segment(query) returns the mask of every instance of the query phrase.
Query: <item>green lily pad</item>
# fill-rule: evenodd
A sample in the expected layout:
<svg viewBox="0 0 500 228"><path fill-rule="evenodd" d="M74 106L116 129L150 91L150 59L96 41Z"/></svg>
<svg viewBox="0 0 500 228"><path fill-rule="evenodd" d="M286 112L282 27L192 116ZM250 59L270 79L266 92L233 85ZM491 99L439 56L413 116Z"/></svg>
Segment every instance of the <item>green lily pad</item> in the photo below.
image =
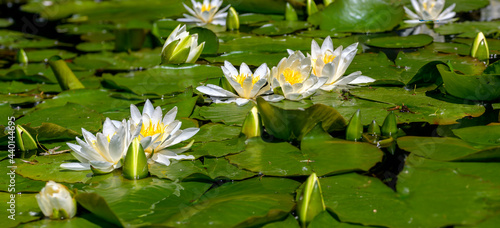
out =
<svg viewBox="0 0 500 228"><path fill-rule="evenodd" d="M342 223L335 219L328 211L324 211L320 213L309 223L310 224L306 227L313 228L319 227L318 228L331 226L335 223L335 227L346 228L363 227L367 227L365 226L359 225L346 223Z"/></svg>
<svg viewBox="0 0 500 228"><path fill-rule="evenodd" d="M434 30L443 35L460 34L460 37L465 37L472 38L476 37L478 32L483 32L485 36L488 36L498 32L498 28L500 25L500 21L480 22L475 22L468 21L460 23L452 23L440 26Z"/></svg>
<svg viewBox="0 0 500 228"><path fill-rule="evenodd" d="M226 140L219 141L215 141L199 143L195 143L191 148L192 149L184 154L188 155L192 155L196 158L203 157L201 156L210 157L221 157L230 154L234 154L242 152L245 148L245 143L246 137L237 137L239 138L234 138Z"/></svg>
<svg viewBox="0 0 500 228"><path fill-rule="evenodd" d="M123 108L129 109L130 105L141 102L143 100L128 100L115 98L110 96L109 92L105 90L83 89L77 90L70 90L59 93L58 95L49 100L47 99L42 103L37 106L37 109L41 109L52 108L66 105L68 102L71 103L79 104L92 109L99 112L106 112L115 110Z"/></svg>
<svg viewBox="0 0 500 228"><path fill-rule="evenodd" d="M260 97L257 97L257 102L260 115L267 132L276 137L285 140L301 140L303 136L315 126L318 122L322 122L323 128L327 131L339 130L345 127L345 121L338 111L331 107L319 104L314 105L304 110L304 109L287 110L276 106L266 101Z"/></svg>
<svg viewBox="0 0 500 228"><path fill-rule="evenodd" d="M486 74L482 75L465 75L457 74L454 72L449 71L447 66L441 65L437 66L443 80L446 91L450 94L457 97L470 100L489 101L496 100L500 98L500 75L490 75Z"/></svg>
<svg viewBox="0 0 500 228"><path fill-rule="evenodd" d="M463 140L470 143L485 145L489 145L500 146L500 125L493 125L491 126L479 126L456 129L453 130L453 133Z"/></svg>
<svg viewBox="0 0 500 228"><path fill-rule="evenodd" d="M1 120L0 125L7 126L8 120L7 118L12 116L14 112L10 105L11 104L5 103L0 103L0 116Z"/></svg>
<svg viewBox="0 0 500 228"><path fill-rule="evenodd" d="M341 175L320 179L326 206L334 211L341 221L370 225L375 225L391 227L440 227L455 224L467 224L472 225L486 218L496 210L492 207L488 206L489 202L498 205L494 200L499 196L497 189L499 185L484 181L480 178L456 172L453 168L454 164L450 164L446 170L442 165L439 169L433 170L417 166L407 165L398 177L397 192L393 191L376 178L352 174ZM481 191L481 195L476 194ZM424 162L419 164L428 164Z"/></svg>
<svg viewBox="0 0 500 228"><path fill-rule="evenodd" d="M228 125L234 125L241 126L248 113L254 105L251 101L245 105L241 106L237 106L235 103L225 104L224 103L218 104L212 104L209 106L204 106L200 107L199 111L199 115L206 119L208 119L214 122L220 122L224 123Z"/></svg>
<svg viewBox="0 0 500 228"><path fill-rule="evenodd" d="M42 128L38 128L39 140L46 139L51 135L47 132L41 132L44 123L51 123L76 132L80 132L82 127L91 132L95 132L101 128L103 119L101 114L80 104L68 103L66 105L37 110L26 115L15 122L18 124L30 124L31 129L42 126Z"/></svg>
<svg viewBox="0 0 500 228"><path fill-rule="evenodd" d="M87 52L96 52L111 51L115 49L115 42L103 41L101 42L83 42L76 45L76 49L80 51Z"/></svg>
<svg viewBox="0 0 500 228"><path fill-rule="evenodd" d="M265 22L275 20L283 20L284 18L284 16L282 15L262 14L248 13L244 13L246 14L240 14L239 16L239 20L240 24L250 25L259 23L260 22Z"/></svg>
<svg viewBox="0 0 500 228"><path fill-rule="evenodd" d="M433 42L433 38L431 36L423 34L419 34L417 35L413 35L405 37L396 36L384 37L369 39L366 42L366 44L372 46L382 48L416 48L425 46L430 44Z"/></svg>
<svg viewBox="0 0 500 228"><path fill-rule="evenodd" d="M466 116L480 116L485 110L483 106L466 104L457 104L439 100L426 96L425 92L415 91L410 91L400 88L358 88L350 91L350 93L360 98L388 104L385 109L386 113L390 110L396 110L398 122L426 122L434 124L441 124L443 125L456 123L456 120L460 119ZM408 109L401 109L404 104ZM360 108L364 115L367 112L363 112L363 108ZM376 107L380 107L379 104L375 104ZM354 113L355 109L351 112Z"/></svg>
<svg viewBox="0 0 500 228"><path fill-rule="evenodd" d="M164 178L172 180L198 179L211 181L224 180L242 180L256 175L257 174L248 171L239 169L235 165L231 164L224 158L205 158L203 164L200 160L190 161L183 161L175 162L167 166L156 163L150 166L149 170L151 174L160 178Z"/></svg>
<svg viewBox="0 0 500 228"><path fill-rule="evenodd" d="M263 228L300 228L300 227L297 220L295 219L293 215L288 215L284 220L275 222L269 223L263 226Z"/></svg>
<svg viewBox="0 0 500 228"><path fill-rule="evenodd" d="M162 222L190 206L192 201L199 198L211 185L199 182L178 183L174 183L170 181L154 178L147 178L139 180L129 180L125 179L120 175L110 174L107 178L95 184L89 185L81 192L76 197L78 202L89 211L109 222L122 226L135 226L157 224Z"/></svg>
<svg viewBox="0 0 500 228"><path fill-rule="evenodd" d="M278 1L258 0L248 1L232 0L228 0L223 3L231 4L237 11L238 12L248 12L268 14L278 14L283 15L285 10L285 6L286 6L284 1Z"/></svg>
<svg viewBox="0 0 500 228"><path fill-rule="evenodd" d="M325 132L318 126L302 139L301 150L285 142L277 143L268 143L259 138L252 138L247 141L247 146L245 151L235 155L231 155L226 157L232 163L238 165L238 167L267 175L278 176L301 176L310 175L313 171L320 176L363 170L367 171L382 159L383 153L376 147L367 143L358 143L347 141L342 141L334 140L330 136L324 137Z"/></svg>
<svg viewBox="0 0 500 228"><path fill-rule="evenodd" d="M74 14L84 17L86 21L122 21L128 18L147 20L151 20L159 18L175 16L185 11L180 1L171 0L167 1L153 0L145 0L138 2L138 1L106 2L82 1L84 2L55 2L49 6L45 6L42 2L31 2L22 6L21 9L26 12L35 13L39 13L41 16L50 20L56 20L65 18ZM148 12L146 14L141 12Z"/></svg>
<svg viewBox="0 0 500 228"><path fill-rule="evenodd" d="M56 49L46 49L44 50L34 50L28 51L26 52L29 62L42 62L46 61L51 57L55 55L59 56L63 59L69 59L73 58L77 56L77 54L68 51Z"/></svg>
<svg viewBox="0 0 500 228"><path fill-rule="evenodd" d="M373 53L364 53L356 55L344 74L347 75L357 71L361 71L363 75L368 76L376 80L375 84L386 84L403 86L403 79L401 76L402 69L398 69L392 61L388 59L386 55L382 51L377 54Z"/></svg>
<svg viewBox="0 0 500 228"><path fill-rule="evenodd" d="M147 94L152 94L161 95L184 91L188 86L196 87L200 85L206 80L210 78L216 78L222 75L221 69L217 67L205 65L183 65L179 66L175 65L167 65L142 71L117 74L113 76L107 74L103 76L105 82L109 83L113 87L130 91L138 95Z"/></svg>
<svg viewBox="0 0 500 228"><path fill-rule="evenodd" d="M305 29L311 26L307 22L301 21L276 21L271 23L265 24L260 27L256 29L252 30L252 33L260 35L267 35L271 36L276 35L280 35L289 34L299 30Z"/></svg>
<svg viewBox="0 0 500 228"><path fill-rule="evenodd" d="M404 14L403 6L387 0L376 0L372 1L356 0L336 0L325 8L324 10L312 15L307 20L314 25L319 25L321 30L340 32L381 32L390 30L397 26L403 18Z"/></svg>
<svg viewBox="0 0 500 228"><path fill-rule="evenodd" d="M0 28L8 27L13 24L14 21L10 19L2 18L0 18Z"/></svg>
<svg viewBox="0 0 500 228"><path fill-rule="evenodd" d="M22 224L18 227L22 228L26 228L47 227L78 227L97 228L105 226L109 226L113 224L100 222L98 218L94 217L90 218L74 217L75 218L64 220L59 220L43 219L38 221Z"/></svg>
<svg viewBox="0 0 500 228"><path fill-rule="evenodd" d="M429 49L433 49L443 53L450 53L462 55L469 55L470 51L470 45L465 44L461 43L447 43L435 42L428 46Z"/></svg>
<svg viewBox="0 0 500 228"><path fill-rule="evenodd" d="M193 139L197 142L198 142L221 141L238 137L241 131L241 127L232 126L228 126L223 124L219 124L209 123L210 124L206 124L201 127L199 132L191 139Z"/></svg>
<svg viewBox="0 0 500 228"><path fill-rule="evenodd" d="M286 49L310 51L312 38L302 38L290 36L284 37L274 38L263 36L257 36L255 37L243 37L234 39L220 44L219 52L229 52L247 50L266 52L277 52L286 53Z"/></svg>
<svg viewBox="0 0 500 228"><path fill-rule="evenodd" d="M60 155L38 156L34 156L29 159L24 159L28 162L21 161L20 159L16 159L16 164L17 166L16 173L24 177L29 178L34 180L47 181L52 180L56 182L75 183L85 183L89 181L92 176L92 172L90 170L86 171L69 171L60 169L60 164L64 163L77 161L73 155L69 153L65 153Z"/></svg>
<svg viewBox="0 0 500 228"><path fill-rule="evenodd" d="M40 219L39 216L31 216L29 212L36 212L41 213L41 210L39 209L37 201L34 194L15 194L15 206L15 210L14 215L11 220L8 216L12 215L7 209L10 204L6 203L11 200L11 193L0 192L0 199L8 205L3 207L6 208L0 212L0 216L5 217L2 223L4 227L15 227L22 223L23 223Z"/></svg>
<svg viewBox="0 0 500 228"><path fill-rule="evenodd" d="M238 226L245 227L256 226L284 218L294 208L293 193L300 183L288 179L263 177L265 178L255 178L239 182L229 182L219 187L206 192L196 203L180 208L181 212L171 217L164 224L169 226L186 227L203 227L209 225L215 225L223 227L229 227ZM179 207L175 206L178 212ZM231 216L226 215L231 214Z"/></svg>
<svg viewBox="0 0 500 228"><path fill-rule="evenodd" d="M187 31L191 34L198 34L198 44L200 44L205 41L205 45L203 49L202 54L217 54L219 46L219 41L217 36L214 32L209 29L208 29L201 27L195 27L190 29Z"/></svg>
<svg viewBox="0 0 500 228"><path fill-rule="evenodd" d="M500 41L499 39L487 38L488 47L490 52L490 54L500 54ZM453 39L453 43L454 42L466 45L469 47L469 49L467 53L464 55L468 55L470 54L470 47L473 43L475 37L473 38L457 38Z"/></svg>
<svg viewBox="0 0 500 228"><path fill-rule="evenodd" d="M137 69L150 68L159 65L161 60L159 55L161 51L158 47L157 49L144 49L140 51L128 53L115 53L107 52L95 54L89 54L80 56L74 59L74 63L78 66L88 69L96 69L119 70L132 70Z"/></svg>
<svg viewBox="0 0 500 228"><path fill-rule="evenodd" d="M453 11L456 12L465 12L479 9L484 7L488 5L490 1L486 0L471 1L465 0L447 0L445 3L444 9L450 6L455 3L457 5L456 6ZM413 10L410 0L402 0L402 1L408 8Z"/></svg>

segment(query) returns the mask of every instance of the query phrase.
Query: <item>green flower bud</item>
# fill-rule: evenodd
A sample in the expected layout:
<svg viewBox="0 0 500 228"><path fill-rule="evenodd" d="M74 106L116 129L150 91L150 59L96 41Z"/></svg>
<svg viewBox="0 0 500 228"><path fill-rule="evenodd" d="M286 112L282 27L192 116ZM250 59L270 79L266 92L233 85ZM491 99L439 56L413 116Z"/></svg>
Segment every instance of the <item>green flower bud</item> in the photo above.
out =
<svg viewBox="0 0 500 228"><path fill-rule="evenodd" d="M28 64L28 58L26 52L25 53L24 49L19 49L19 51L17 53L16 57L16 61L21 64L26 65Z"/></svg>
<svg viewBox="0 0 500 228"><path fill-rule="evenodd" d="M299 221L302 223L302 227L306 227L308 223L312 221L315 216L326 209L323 198L321 188L318 177L314 172L309 177L304 184L304 187L300 196L297 203L297 213L299 217Z"/></svg>
<svg viewBox="0 0 500 228"><path fill-rule="evenodd" d="M135 138L130 145L124 160L123 168L122 169L124 177L128 179L141 179L146 177L149 175L148 170L148 164L146 155L142 146L139 139Z"/></svg>
<svg viewBox="0 0 500 228"><path fill-rule="evenodd" d="M298 17L296 11L293 6L289 3L287 1L286 5L285 18L286 21L298 21Z"/></svg>
<svg viewBox="0 0 500 228"><path fill-rule="evenodd" d="M358 109L353 115L350 120L346 131L346 140L353 141L360 141L362 137L363 131L363 126L361 122L361 120L360 109Z"/></svg>
<svg viewBox="0 0 500 228"><path fill-rule="evenodd" d="M50 58L48 62L54 74L55 75L62 90L66 90L81 89L85 88L83 85L74 74L63 59L58 56L54 56Z"/></svg>
<svg viewBox="0 0 500 228"><path fill-rule="evenodd" d="M226 26L228 30L239 30L240 25L239 18L239 17L236 11L233 7L230 7L227 14L226 21Z"/></svg>
<svg viewBox="0 0 500 228"><path fill-rule="evenodd" d="M15 131L16 135L15 142L16 140L17 148L18 148L22 151L28 151L37 149L37 144L36 142L29 132L24 129L21 125L16 125Z"/></svg>
<svg viewBox="0 0 500 228"><path fill-rule="evenodd" d="M307 0L307 12L308 16L310 16L315 13L319 11L318 10L316 3L315 4L314 0Z"/></svg>
<svg viewBox="0 0 500 228"><path fill-rule="evenodd" d="M381 133L381 131L380 127L374 119L369 126L368 129L367 133L373 135L380 135Z"/></svg>
<svg viewBox="0 0 500 228"><path fill-rule="evenodd" d="M242 133L246 135L248 137L246 138L259 137L261 136L261 132L262 124L258 111L257 107L254 106L247 115L243 123L242 129Z"/></svg>
<svg viewBox="0 0 500 228"><path fill-rule="evenodd" d="M203 50L205 42L198 45L198 34L189 35L189 32L186 32L186 26L184 25L181 27L179 24L169 36L165 42L162 51L161 56L162 60L162 64L172 64L191 63L195 63L198 58Z"/></svg>
<svg viewBox="0 0 500 228"><path fill-rule="evenodd" d="M387 116L384 121L381 130L382 136L387 136L387 137L391 136L396 139L398 131L396 116L392 110Z"/></svg>
<svg viewBox="0 0 500 228"><path fill-rule="evenodd" d="M489 60L489 49L486 38L482 32L479 32L474 40L474 41L471 48L470 55L480 60Z"/></svg>

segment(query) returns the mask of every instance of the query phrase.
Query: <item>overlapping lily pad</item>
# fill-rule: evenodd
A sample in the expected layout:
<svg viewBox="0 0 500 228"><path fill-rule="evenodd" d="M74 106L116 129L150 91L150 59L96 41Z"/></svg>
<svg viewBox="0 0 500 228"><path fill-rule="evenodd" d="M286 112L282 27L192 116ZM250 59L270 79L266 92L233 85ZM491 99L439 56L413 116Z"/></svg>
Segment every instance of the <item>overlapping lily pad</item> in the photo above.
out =
<svg viewBox="0 0 500 228"><path fill-rule="evenodd" d="M366 44L371 46L383 48L416 48L424 46L429 44L433 42L433 38L431 36L423 34L413 35L405 37L394 36L392 37L382 37L370 39L366 41Z"/></svg>

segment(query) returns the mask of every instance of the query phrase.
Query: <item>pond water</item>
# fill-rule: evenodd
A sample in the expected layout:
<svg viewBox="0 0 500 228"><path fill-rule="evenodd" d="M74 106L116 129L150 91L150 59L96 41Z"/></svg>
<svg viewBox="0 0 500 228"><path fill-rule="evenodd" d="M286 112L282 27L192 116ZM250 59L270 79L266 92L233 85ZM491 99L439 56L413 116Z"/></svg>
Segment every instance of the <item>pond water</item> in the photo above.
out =
<svg viewBox="0 0 500 228"><path fill-rule="evenodd" d="M10 1L0 2L0 129L0 169L7 174L0 177L0 199L8 205L1 212L0 227L37 227L41 226L110 227L162 226L169 227L333 227L495 227L500 221L500 62L500 2L496 0L449 0L445 1L376 0L372 1L352 0L317 1L303 0L240 0L210 1L198 7L196 1L158 0L26 0ZM54 214L57 210L46 212L37 197L51 186L52 180L67 187L77 204L76 215ZM473 44L480 31L485 37L483 43ZM216 10L228 12L228 20Z"/></svg>

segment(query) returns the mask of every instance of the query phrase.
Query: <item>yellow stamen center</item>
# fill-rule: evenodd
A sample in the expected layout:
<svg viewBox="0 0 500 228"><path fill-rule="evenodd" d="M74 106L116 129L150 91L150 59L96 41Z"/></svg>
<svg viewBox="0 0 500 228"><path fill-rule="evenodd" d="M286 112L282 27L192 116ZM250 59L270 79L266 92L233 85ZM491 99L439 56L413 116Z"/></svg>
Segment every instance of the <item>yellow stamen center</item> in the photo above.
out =
<svg viewBox="0 0 500 228"><path fill-rule="evenodd" d="M286 68L282 73L285 78L285 80L291 84L292 85L296 83L298 83L302 82L302 76L300 72L295 70L289 69L291 68Z"/></svg>
<svg viewBox="0 0 500 228"><path fill-rule="evenodd" d="M328 54L325 54L323 57L323 61L325 64L328 63L332 62L336 56Z"/></svg>
<svg viewBox="0 0 500 228"><path fill-rule="evenodd" d="M241 74L235 77L235 81L239 83L242 87L244 82L247 77L251 77L254 75L248 74ZM252 78L252 85L254 85L260 78L260 76L256 76Z"/></svg>
<svg viewBox="0 0 500 228"><path fill-rule="evenodd" d="M424 2L423 4L423 8L426 10L428 10L428 7L427 2ZM434 8L435 4L435 2L433 2L432 4L431 2L430 9Z"/></svg>
<svg viewBox="0 0 500 228"><path fill-rule="evenodd" d="M212 7L211 6L210 4L205 5L204 3L202 6L201 12L202 10L202 12L206 11L210 11Z"/></svg>
<svg viewBox="0 0 500 228"><path fill-rule="evenodd" d="M149 126L147 126L143 123L140 134L144 137L151 136L152 136L159 133L163 133L165 128L164 124L162 122L158 121L158 123L154 125L153 124L151 121L149 124Z"/></svg>

